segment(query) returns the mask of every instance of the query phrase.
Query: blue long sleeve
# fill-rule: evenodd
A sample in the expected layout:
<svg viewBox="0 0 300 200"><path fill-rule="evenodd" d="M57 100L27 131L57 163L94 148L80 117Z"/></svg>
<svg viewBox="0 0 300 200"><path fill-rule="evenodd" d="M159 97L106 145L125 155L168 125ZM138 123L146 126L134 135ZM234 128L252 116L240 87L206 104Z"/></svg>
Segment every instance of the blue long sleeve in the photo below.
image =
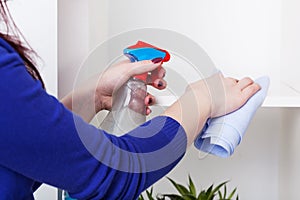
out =
<svg viewBox="0 0 300 200"><path fill-rule="evenodd" d="M9 181L18 180L20 185L25 185L21 188L14 184L20 195L24 195L25 199L32 199L32 193L35 188L35 182L46 183L68 191L72 197L79 199L136 199L141 192L165 175L178 163L185 153L187 140L185 132L178 122L168 117L157 117L121 137L117 137L107 133L85 122L78 116L67 109L55 98L46 93L39 81L35 80L28 74L20 57L5 41L0 38L0 195L11 188L4 184Z"/></svg>

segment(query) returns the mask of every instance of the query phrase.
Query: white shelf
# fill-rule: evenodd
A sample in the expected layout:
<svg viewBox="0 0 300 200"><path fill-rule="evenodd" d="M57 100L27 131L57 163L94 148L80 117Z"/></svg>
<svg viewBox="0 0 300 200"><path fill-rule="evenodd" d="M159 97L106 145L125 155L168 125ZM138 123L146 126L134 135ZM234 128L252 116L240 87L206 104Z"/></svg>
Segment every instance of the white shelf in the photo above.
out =
<svg viewBox="0 0 300 200"><path fill-rule="evenodd" d="M298 97L267 97L265 101L262 106L265 107L300 107L300 98Z"/></svg>

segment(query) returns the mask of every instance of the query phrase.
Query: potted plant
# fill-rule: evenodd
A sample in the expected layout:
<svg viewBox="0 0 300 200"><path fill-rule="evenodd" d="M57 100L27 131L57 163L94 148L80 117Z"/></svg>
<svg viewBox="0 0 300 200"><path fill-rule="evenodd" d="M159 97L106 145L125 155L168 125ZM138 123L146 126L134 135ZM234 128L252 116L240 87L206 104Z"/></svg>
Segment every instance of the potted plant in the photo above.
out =
<svg viewBox="0 0 300 200"><path fill-rule="evenodd" d="M173 179L169 178L168 179L174 187L175 187L179 194L159 194L155 196L154 197L153 190L153 186L150 190L146 190L144 194L148 199L149 200L215 200L216 198L219 200L233 200L235 196L235 200L236 200L240 199L236 193L236 188L228 194L227 193L227 189L226 185L229 181L226 181L214 187L213 183L208 189L199 191L201 192L197 192L196 188L190 176L189 177L189 182L187 187L184 186L174 181ZM142 193L138 199L139 200L145 200L145 199Z"/></svg>

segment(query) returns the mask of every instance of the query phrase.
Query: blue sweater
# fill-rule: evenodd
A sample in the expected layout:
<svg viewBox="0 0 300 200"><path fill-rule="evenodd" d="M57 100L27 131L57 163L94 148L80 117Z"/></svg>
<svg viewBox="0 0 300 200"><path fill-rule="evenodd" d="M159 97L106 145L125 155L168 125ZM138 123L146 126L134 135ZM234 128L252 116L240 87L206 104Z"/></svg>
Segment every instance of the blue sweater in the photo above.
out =
<svg viewBox="0 0 300 200"><path fill-rule="evenodd" d="M139 194L169 172L178 163L185 153L187 140L185 132L178 122L168 117L159 116L121 137L117 137L86 123L78 116L67 109L55 98L46 93L39 81L35 80L29 75L21 58L7 42L0 38L0 195L1 199L33 199L33 193L43 182L65 190L73 197L79 199L115 199L132 200L137 198Z"/></svg>

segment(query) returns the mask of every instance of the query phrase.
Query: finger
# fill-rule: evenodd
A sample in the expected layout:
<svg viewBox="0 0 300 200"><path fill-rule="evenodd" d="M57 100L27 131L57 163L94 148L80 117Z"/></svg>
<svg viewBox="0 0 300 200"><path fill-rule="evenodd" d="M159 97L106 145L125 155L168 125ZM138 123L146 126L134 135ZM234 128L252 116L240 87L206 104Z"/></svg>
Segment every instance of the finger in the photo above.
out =
<svg viewBox="0 0 300 200"><path fill-rule="evenodd" d="M165 76L166 70L162 67L158 67L160 68L157 68L153 71L151 72L152 80L161 79L163 79Z"/></svg>
<svg viewBox="0 0 300 200"><path fill-rule="evenodd" d="M146 109L146 115L147 115L151 114L152 110L148 107Z"/></svg>
<svg viewBox="0 0 300 200"><path fill-rule="evenodd" d="M150 85L160 90L165 89L167 85L167 82L163 79L157 79L151 84Z"/></svg>
<svg viewBox="0 0 300 200"><path fill-rule="evenodd" d="M252 82L254 82L251 78L248 77L244 78L239 81L238 80L237 86L242 90L246 88L250 85L254 83Z"/></svg>
<svg viewBox="0 0 300 200"><path fill-rule="evenodd" d="M155 70L151 71L151 74L149 75L147 80L147 84L151 85L156 79L163 79L165 76L166 70L161 66L157 67Z"/></svg>
<svg viewBox="0 0 300 200"><path fill-rule="evenodd" d="M164 78L166 74L166 70L162 67L160 68L159 69L158 78L164 79L162 78Z"/></svg>
<svg viewBox="0 0 300 200"><path fill-rule="evenodd" d="M127 64L132 62L128 59L126 59L121 61L117 64Z"/></svg>
<svg viewBox="0 0 300 200"><path fill-rule="evenodd" d="M148 106L154 105L156 101L154 96L150 94L148 94L145 99L145 105Z"/></svg>
<svg viewBox="0 0 300 200"><path fill-rule="evenodd" d="M229 82L231 85L236 85L239 81L238 80L234 78L229 77L227 78L226 78Z"/></svg>
<svg viewBox="0 0 300 200"><path fill-rule="evenodd" d="M262 88L257 84L255 83L253 84L252 84L246 87L242 90L242 95L244 100L246 101L251 97Z"/></svg>
<svg viewBox="0 0 300 200"><path fill-rule="evenodd" d="M162 64L160 63L154 63L150 60L145 60L136 62L128 64L125 65L129 67L128 68L127 70L130 76L132 76L146 73L154 70Z"/></svg>

